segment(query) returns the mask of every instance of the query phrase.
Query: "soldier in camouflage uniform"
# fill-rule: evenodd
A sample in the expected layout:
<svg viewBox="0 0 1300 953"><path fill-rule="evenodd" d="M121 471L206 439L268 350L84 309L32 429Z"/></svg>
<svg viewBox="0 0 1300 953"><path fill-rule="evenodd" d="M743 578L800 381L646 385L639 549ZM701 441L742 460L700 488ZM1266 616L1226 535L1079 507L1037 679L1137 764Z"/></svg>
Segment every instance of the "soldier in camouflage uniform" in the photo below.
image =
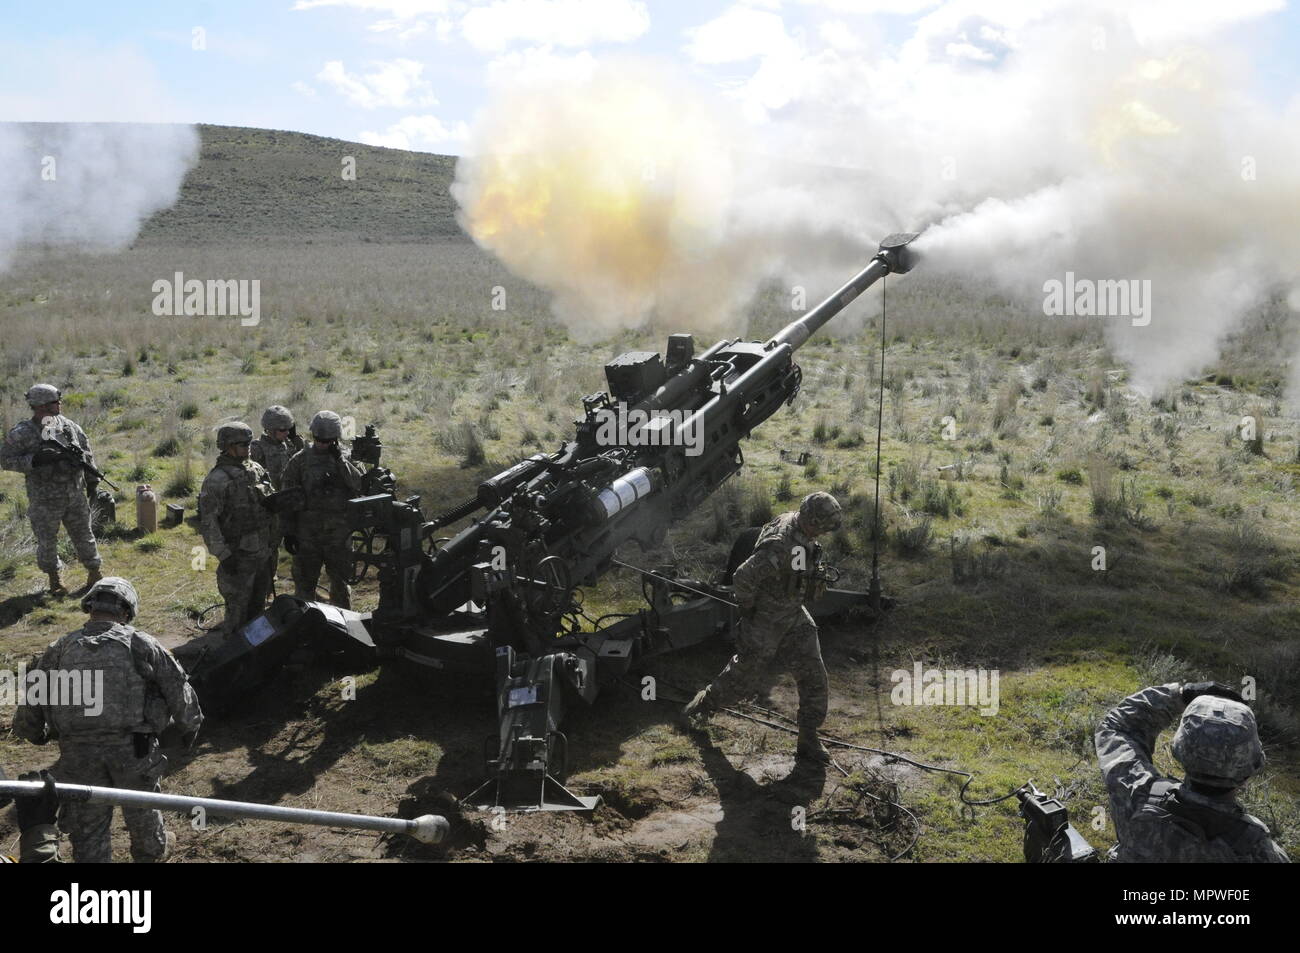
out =
<svg viewBox="0 0 1300 953"><path fill-rule="evenodd" d="M1234 797L1235 790L1262 767L1265 760L1252 712L1231 688L1206 682L1183 685L1175 683L1147 688L1126 698L1103 718L1094 738L1103 778L1107 786L1118 840L1113 858L1121 862L1290 862L1262 822L1245 813ZM1160 777L1152 761L1156 737L1182 713L1171 750L1187 772L1185 782Z"/></svg>
<svg viewBox="0 0 1300 953"><path fill-rule="evenodd" d="M217 440L221 453L202 485L199 498L199 512L201 531L208 550L219 562L217 573L218 588L225 602L223 630L228 636L262 612L270 586L268 552L274 520L266 504L273 490L270 478L262 467L249 459L252 430L247 424L236 422L219 427Z"/></svg>
<svg viewBox="0 0 1300 953"><path fill-rule="evenodd" d="M52 439L83 450L88 462L94 462L86 435L76 423L61 415L61 392L50 384L36 384L27 393L27 400L33 411L32 419L22 421L10 430L0 451L0 467L25 474L29 508L29 517L37 545L37 565L47 574L51 593L64 595L67 591L61 576L62 563L57 552L57 539L60 522L66 528L78 557L88 571L87 587L102 579L101 559L91 525L91 516L83 468L64 458L53 448L42 445L45 440Z"/></svg>
<svg viewBox="0 0 1300 953"><path fill-rule="evenodd" d="M821 549L813 539L840 526L841 514L839 504L829 493L817 492L803 499L799 511L783 514L762 528L752 554L733 574L734 587L741 618L736 654L712 683L696 695L683 711L687 719L710 716L713 712L759 692L767 682L770 669L777 664L794 674L799 696L797 757L828 764L831 757L816 733L826 717L829 702L827 673L822 659L816 625L803 603L815 589L814 574Z"/></svg>
<svg viewBox="0 0 1300 953"><path fill-rule="evenodd" d="M53 642L27 676L27 703L18 706L13 721L13 733L38 745L57 739L61 755L50 771L63 782L158 792L167 759L159 752L157 737L172 721L190 747L203 719L199 704L182 668L168 651L151 636L130 626L139 605L133 585L118 577L108 577L95 584L80 605L91 617L85 626ZM67 802L62 808L61 825L70 838L74 860L79 863L111 862L110 828L113 805ZM156 809L123 807L123 814L130 838L132 859L140 863L165 859L175 841ZM50 673L78 673L81 680L99 686L95 705L88 707L89 698L42 698L40 705L32 701L37 683L67 683L67 675L55 680Z"/></svg>
<svg viewBox="0 0 1300 953"><path fill-rule="evenodd" d="M302 438L296 434L293 415L286 407L275 405L264 410L261 420L263 434L253 441L250 450L250 458L266 470L275 490L281 490L283 472L289 460L305 447ZM272 522L269 546L270 550L268 559L270 584L274 587L279 547L283 536L280 518L276 517Z"/></svg>
<svg viewBox="0 0 1300 953"><path fill-rule="evenodd" d="M315 589L323 563L330 581L330 603L341 608L350 608L350 591L347 582L353 567L350 542L351 533L345 514L345 501L361 493L363 472L352 463L340 444L342 436L341 419L334 412L322 411L309 424L314 444L295 455L286 466L283 476L283 489L302 487L305 497L303 509L285 516L284 539L286 551L294 554L293 575L297 598L316 601Z"/></svg>

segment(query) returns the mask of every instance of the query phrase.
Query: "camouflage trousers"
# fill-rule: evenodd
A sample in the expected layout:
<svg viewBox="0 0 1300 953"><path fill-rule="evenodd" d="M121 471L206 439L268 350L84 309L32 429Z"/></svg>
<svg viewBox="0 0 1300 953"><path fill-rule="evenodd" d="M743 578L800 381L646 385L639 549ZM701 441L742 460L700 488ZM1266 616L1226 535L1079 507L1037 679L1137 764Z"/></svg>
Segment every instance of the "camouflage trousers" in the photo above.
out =
<svg viewBox="0 0 1300 953"><path fill-rule="evenodd" d="M353 571L353 560L350 544L350 532L346 526L335 526L323 532L304 533L298 537L298 552L294 555L292 571L296 597L310 601L317 601L316 588L323 565L329 579L330 603L341 608L350 608L350 589L346 581Z"/></svg>
<svg viewBox="0 0 1300 953"><path fill-rule="evenodd" d="M160 792L160 779L165 770L166 760L155 746L145 759L137 758L129 735L124 741L111 743L78 743L62 742L60 758L50 771L58 782ZM110 830L114 805L65 801L61 807L59 825L70 839L74 863L109 863L112 859ZM134 862L153 862L165 855L166 837L162 814L157 810L138 807L121 807L129 836L131 855Z"/></svg>
<svg viewBox="0 0 1300 953"><path fill-rule="evenodd" d="M62 569L63 565L57 554L57 540L60 523L66 528L79 560L87 569L98 568L102 562L91 526L89 502L82 487L77 484L68 484L64 492L43 497L34 497L29 500L29 517L37 546L37 565L43 572L50 573Z"/></svg>
<svg viewBox="0 0 1300 953"><path fill-rule="evenodd" d="M271 566L264 551L237 553L218 566L217 575L218 589L225 603L225 613L222 625L223 632L232 633L263 612L271 581ZM234 560L234 565L228 567L229 560Z"/></svg>
<svg viewBox="0 0 1300 953"><path fill-rule="evenodd" d="M794 676L799 696L798 724L802 727L818 728L825 720L829 703L828 675L821 654L816 625L802 607L793 619L765 617L742 622L736 641L737 652L708 688L709 703L717 707L725 707L750 697L769 687L778 670L788 671Z"/></svg>

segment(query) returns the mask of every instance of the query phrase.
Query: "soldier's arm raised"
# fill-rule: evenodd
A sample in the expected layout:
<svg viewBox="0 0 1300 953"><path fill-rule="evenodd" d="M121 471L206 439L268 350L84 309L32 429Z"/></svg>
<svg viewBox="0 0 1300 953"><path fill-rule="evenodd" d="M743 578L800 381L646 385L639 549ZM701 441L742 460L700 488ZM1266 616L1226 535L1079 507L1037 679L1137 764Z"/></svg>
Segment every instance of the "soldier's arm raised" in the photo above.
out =
<svg viewBox="0 0 1300 953"><path fill-rule="evenodd" d="M362 470L353 463L348 456L339 456L339 471L347 487L354 492L360 492L362 485Z"/></svg>
<svg viewBox="0 0 1300 953"><path fill-rule="evenodd" d="M204 480L199 494L200 525L201 533L208 551L219 561L223 561L231 555L233 549L225 540L218 521L225 504L226 489L230 479L219 469L214 469Z"/></svg>
<svg viewBox="0 0 1300 953"><path fill-rule="evenodd" d="M1126 698L1104 716L1095 734L1095 744L1104 781L1112 794L1131 795L1160 777L1153 763L1154 746L1160 732L1171 725L1185 707L1179 682L1144 689Z"/></svg>

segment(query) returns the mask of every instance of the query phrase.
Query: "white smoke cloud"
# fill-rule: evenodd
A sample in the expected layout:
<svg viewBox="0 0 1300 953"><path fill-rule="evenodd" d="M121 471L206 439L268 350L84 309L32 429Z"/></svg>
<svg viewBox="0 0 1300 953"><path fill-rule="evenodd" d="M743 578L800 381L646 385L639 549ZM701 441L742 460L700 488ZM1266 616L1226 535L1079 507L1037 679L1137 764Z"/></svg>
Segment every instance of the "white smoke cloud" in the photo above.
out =
<svg viewBox="0 0 1300 953"><path fill-rule="evenodd" d="M951 0L919 18L908 41L887 49L873 20L855 16L848 1L834 4L833 28L811 30L785 25L786 8L770 2L762 12L736 6L685 35L684 48L706 74L713 63L734 107L705 107L697 89L687 94L672 71L642 71L638 82L679 98L677 114L707 116L729 111L745 128L685 135L670 111L653 111L664 123L642 137L671 143L674 159L689 181L725 160L726 171L703 246L694 234L693 260L709 262L710 302L724 310L753 290L758 276L773 268L794 280L853 272L881 236L929 225L918 246L927 259L908 281L946 272L991 279L1031 302L1043 302L1045 282L1071 271L1081 278L1151 281L1151 323L1107 322L1113 348L1132 366L1134 382L1156 390L1200 369L1249 308L1280 286L1300 300L1300 100L1278 107L1258 97L1248 32L1235 28L1278 7L1278 0L1245 0L1238 4L1049 0L1036 4ZM567 86L502 98L477 127L471 148L480 158L578 150L599 170L609 163L624 125L600 106L626 114L626 103L597 93L618 64L604 58L586 88ZM644 320L677 295L678 278L667 269L682 253L670 247L655 256L665 269L642 281L641 306L601 313L600 297L574 297L585 269L606 285L617 279L580 259L562 263L560 242L543 268L530 258L529 277L564 292L573 322L615 323ZM514 226L552 236L566 225L564 195ZM623 222L637 242L676 234L634 213ZM459 180L458 200L473 207L487 178ZM494 250L514 243L509 227L483 243ZM522 130L507 123L507 110L529 115ZM642 194L624 196L639 211Z"/></svg>
<svg viewBox="0 0 1300 953"><path fill-rule="evenodd" d="M122 248L135 238L144 219L174 203L185 174L198 156L199 138L195 127L175 124L61 123L0 123L0 168L7 170L0 183L0 272L7 268L15 251L24 246L55 246L107 251Z"/></svg>
<svg viewBox="0 0 1300 953"><path fill-rule="evenodd" d="M0 124L0 273L8 267L16 250L25 246L62 246L104 251L129 245L148 216L175 203L184 175L198 158L199 135L147 59L130 47L98 48L76 41L21 43L0 39L0 53L11 66L13 81L0 91L0 115L15 121Z"/></svg>

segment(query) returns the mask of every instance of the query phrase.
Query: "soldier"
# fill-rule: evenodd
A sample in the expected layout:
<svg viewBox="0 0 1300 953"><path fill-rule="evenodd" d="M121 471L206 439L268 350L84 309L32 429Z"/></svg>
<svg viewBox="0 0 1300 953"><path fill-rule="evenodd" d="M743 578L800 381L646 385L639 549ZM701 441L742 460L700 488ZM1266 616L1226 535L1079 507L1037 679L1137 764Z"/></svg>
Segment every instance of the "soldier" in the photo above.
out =
<svg viewBox="0 0 1300 953"><path fill-rule="evenodd" d="M61 415L61 392L51 384L36 384L25 395L34 415L10 429L0 453L0 468L24 473L29 505L29 517L37 545L37 565L48 574L50 594L61 595L68 592L61 577L62 563L56 550L59 523L65 526L80 561L88 571L86 588L103 578L100 568L102 562L91 526L91 515L83 469L47 441L56 441L82 450L88 462L93 463L93 456L86 435L76 423Z"/></svg>
<svg viewBox="0 0 1300 953"><path fill-rule="evenodd" d="M286 551L294 555L293 574L297 598L315 601L316 586L323 562L330 581L330 603L341 608L350 608L350 592L347 581L352 571L350 532L345 513L346 501L362 492L362 471L352 463L340 444L342 433L340 416L330 411L321 411L314 416L309 427L314 444L295 455L286 466L282 480L284 489L302 487L305 499L302 510L285 515L284 542Z"/></svg>
<svg viewBox="0 0 1300 953"><path fill-rule="evenodd" d="M225 602L225 614L221 628L228 635L234 633L262 611L271 582L268 552L274 522L266 502L273 491L270 478L263 468L249 459L252 430L246 423L235 422L219 427L217 437L220 456L202 484L199 499L199 512L202 535L209 552L219 560L217 575L218 588Z"/></svg>
<svg viewBox="0 0 1300 953"><path fill-rule="evenodd" d="M1118 841L1113 858L1122 862L1290 862L1286 854L1271 838L1267 826L1243 810L1234 797L1235 790L1262 767L1265 761L1253 714L1233 689L1207 682L1182 685L1175 683L1147 688L1128 697L1103 718L1094 740L1109 795ZM1186 771L1185 782L1161 777L1153 764L1153 752L1157 737L1182 712L1171 750Z"/></svg>
<svg viewBox="0 0 1300 953"><path fill-rule="evenodd" d="M266 470L275 490L282 490L282 476L289 459L305 447L302 438L296 433L295 422L291 411L279 404L265 409L261 419L263 434L253 441L250 450L251 459ZM270 585L274 587L278 557L278 552L282 537L281 520L277 517L272 520L269 546L268 567L268 578Z"/></svg>
<svg viewBox="0 0 1300 953"><path fill-rule="evenodd" d="M736 570L733 579L741 620L736 653L716 679L688 704L682 712L687 719L706 718L717 710L755 693L766 684L770 667L777 663L794 674L799 696L797 757L825 764L831 757L817 736L828 710L828 677L821 655L816 626L803 601L815 596L815 575L820 549L813 539L840 526L840 506L830 494L819 491L804 498L798 511L783 514L762 528L751 556Z"/></svg>
<svg viewBox="0 0 1300 953"><path fill-rule="evenodd" d="M158 792L167 761L158 749L158 737L172 722L190 747L204 717L183 669L156 639L128 624L137 616L138 597L129 580L109 576L93 586L80 605L91 616L86 625L53 643L28 674L25 701L15 710L13 733L39 745L57 738L61 755L50 771L63 782ZM111 862L110 828L113 805L70 802L63 806L61 826L69 834L74 861L80 863ZM132 858L138 863L164 860L175 841L156 809L122 808L130 838ZM85 686L82 690L62 691L54 698L55 686Z"/></svg>

